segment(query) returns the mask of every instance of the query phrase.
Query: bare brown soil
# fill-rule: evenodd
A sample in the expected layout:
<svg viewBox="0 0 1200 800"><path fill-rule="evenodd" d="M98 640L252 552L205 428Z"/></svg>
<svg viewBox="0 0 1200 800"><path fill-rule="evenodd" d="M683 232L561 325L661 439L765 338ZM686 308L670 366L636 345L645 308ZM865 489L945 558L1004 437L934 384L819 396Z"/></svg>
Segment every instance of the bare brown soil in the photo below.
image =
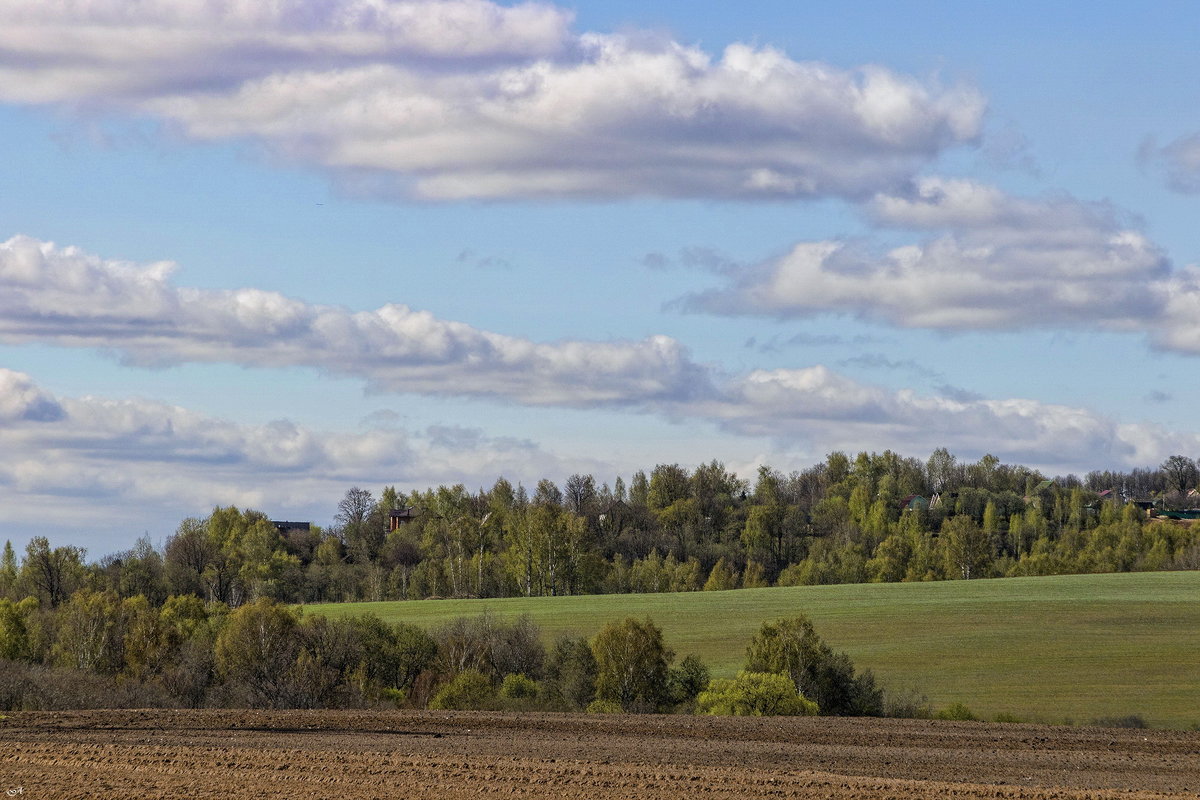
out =
<svg viewBox="0 0 1200 800"><path fill-rule="evenodd" d="M432 798L454 800L467 797L712 799L721 798L832 798L836 800L907 800L911 798L991 798L1043 800L1100 800L1104 798L1194 798L1200 795L1200 733L893 720L810 718L767 719L420 712L308 711L150 711L12 712L0 720L0 791L27 800L46 798Z"/></svg>

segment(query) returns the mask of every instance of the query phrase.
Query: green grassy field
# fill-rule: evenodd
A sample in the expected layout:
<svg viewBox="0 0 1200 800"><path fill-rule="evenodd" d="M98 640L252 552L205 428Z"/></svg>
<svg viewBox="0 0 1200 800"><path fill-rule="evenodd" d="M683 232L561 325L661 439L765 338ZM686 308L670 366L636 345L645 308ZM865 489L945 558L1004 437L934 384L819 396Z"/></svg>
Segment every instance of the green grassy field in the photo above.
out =
<svg viewBox="0 0 1200 800"><path fill-rule="evenodd" d="M452 617L479 614L486 609L504 619L528 613L542 628L548 642L564 631L592 635L606 622L630 616L654 619L679 657L693 652L706 661L715 675L733 675L741 665L747 643L762 621L805 613L833 648L847 651L859 667L870 667L888 688L917 687L936 707L959 700L984 717L1006 711L1027 720L1087 722L1097 718L1138 714L1154 726L1187 727L1200 722L1200 571L1071 576L909 584L879 584L759 589L701 593L336 604L307 606L308 613L344 615L370 612L388 620L433 627Z"/></svg>

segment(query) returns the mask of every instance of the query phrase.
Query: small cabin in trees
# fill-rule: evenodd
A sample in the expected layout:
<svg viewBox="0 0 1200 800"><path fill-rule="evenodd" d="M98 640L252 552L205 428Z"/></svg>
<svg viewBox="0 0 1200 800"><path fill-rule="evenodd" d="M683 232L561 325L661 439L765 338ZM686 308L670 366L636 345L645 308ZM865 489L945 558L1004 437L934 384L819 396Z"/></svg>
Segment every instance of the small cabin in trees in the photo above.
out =
<svg viewBox="0 0 1200 800"><path fill-rule="evenodd" d="M308 532L311 528L311 522L282 521L272 520L271 523L281 535L285 536L291 532Z"/></svg>
<svg viewBox="0 0 1200 800"><path fill-rule="evenodd" d="M419 512L415 506L406 506L399 508L394 508L389 512L388 523L388 531L392 532L397 530L402 526L414 520Z"/></svg>

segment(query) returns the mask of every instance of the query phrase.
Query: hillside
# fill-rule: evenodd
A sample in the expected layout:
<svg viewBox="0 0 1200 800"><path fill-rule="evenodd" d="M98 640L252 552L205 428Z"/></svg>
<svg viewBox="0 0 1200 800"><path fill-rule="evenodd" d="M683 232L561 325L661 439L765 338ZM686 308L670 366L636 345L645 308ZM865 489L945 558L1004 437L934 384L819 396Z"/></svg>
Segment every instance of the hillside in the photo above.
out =
<svg viewBox="0 0 1200 800"><path fill-rule="evenodd" d="M987 718L1004 711L1029 720L1086 722L1098 718L1140 714L1152 725L1187 728L1200 720L1200 571L1069 576L899 584L866 584L647 595L619 595L308 605L307 612L334 615L368 613L431 628L452 617L490 612L506 619L527 613L542 627L548 641L564 631L591 635L607 621L629 616L654 618L679 656L695 652L719 675L734 674L740 665L746 643L762 621L805 612L833 647L846 650L860 667L871 667L884 685L892 688L917 687L937 706L960 700Z"/></svg>

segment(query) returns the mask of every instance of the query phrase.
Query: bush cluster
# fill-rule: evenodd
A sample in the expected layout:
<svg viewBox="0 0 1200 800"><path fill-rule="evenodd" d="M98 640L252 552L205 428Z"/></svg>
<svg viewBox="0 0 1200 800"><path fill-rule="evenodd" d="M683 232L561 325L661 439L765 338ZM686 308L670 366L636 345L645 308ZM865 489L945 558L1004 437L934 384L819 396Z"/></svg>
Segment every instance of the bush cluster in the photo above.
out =
<svg viewBox="0 0 1200 800"><path fill-rule="evenodd" d="M693 654L677 662L654 621L627 618L607 624L591 639L566 634L544 648L540 629L526 616L507 622L488 614L456 619L429 631L405 623L389 624L372 615L340 617L310 615L263 598L234 609L193 596L171 597L155 608L142 596L122 599L114 593L79 590L53 609L30 597L18 603L0 599L0 710L114 707L257 707L266 708L423 707L446 710L553 710L604 713L691 713L749 715L883 714L883 694L868 673L857 673L846 654L832 652L804 617L764 624L747 649L746 669L733 680L711 680L707 667Z"/></svg>

